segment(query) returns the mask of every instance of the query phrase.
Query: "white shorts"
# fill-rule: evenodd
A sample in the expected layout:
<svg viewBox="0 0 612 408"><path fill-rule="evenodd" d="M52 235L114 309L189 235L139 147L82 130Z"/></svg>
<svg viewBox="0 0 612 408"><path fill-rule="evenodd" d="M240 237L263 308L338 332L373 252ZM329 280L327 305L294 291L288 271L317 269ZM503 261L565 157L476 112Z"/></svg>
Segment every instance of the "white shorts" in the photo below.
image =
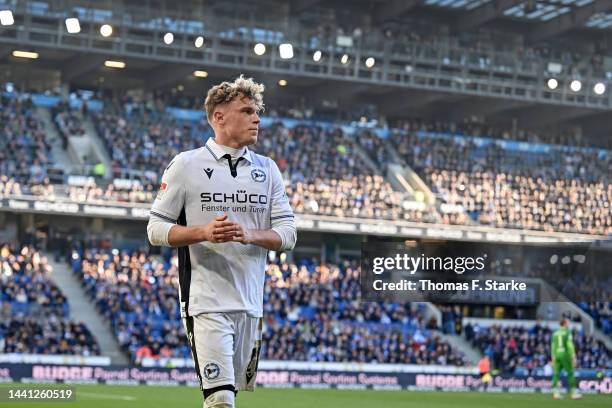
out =
<svg viewBox="0 0 612 408"><path fill-rule="evenodd" d="M250 316L245 312L234 312L230 313L205 313L183 318L185 327L202 390L213 388L225 385L233 385L237 391L253 391L255 387L256 376L262 336L262 319Z"/></svg>

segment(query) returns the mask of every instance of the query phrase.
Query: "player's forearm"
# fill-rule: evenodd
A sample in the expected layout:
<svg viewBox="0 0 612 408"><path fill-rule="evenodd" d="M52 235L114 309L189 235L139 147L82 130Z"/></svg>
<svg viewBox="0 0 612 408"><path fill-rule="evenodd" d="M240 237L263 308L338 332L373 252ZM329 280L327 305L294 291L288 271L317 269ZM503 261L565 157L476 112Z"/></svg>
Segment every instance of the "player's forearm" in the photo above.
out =
<svg viewBox="0 0 612 408"><path fill-rule="evenodd" d="M274 231L270 229L262 230L255 230L253 229L248 231L249 238L248 243L250 244L259 246L269 250L278 251L282 245L282 241L280 235Z"/></svg>
<svg viewBox="0 0 612 408"><path fill-rule="evenodd" d="M189 245L201 242L206 240L204 232L202 226L189 226L173 225L168 234L168 242L171 247L180 247Z"/></svg>

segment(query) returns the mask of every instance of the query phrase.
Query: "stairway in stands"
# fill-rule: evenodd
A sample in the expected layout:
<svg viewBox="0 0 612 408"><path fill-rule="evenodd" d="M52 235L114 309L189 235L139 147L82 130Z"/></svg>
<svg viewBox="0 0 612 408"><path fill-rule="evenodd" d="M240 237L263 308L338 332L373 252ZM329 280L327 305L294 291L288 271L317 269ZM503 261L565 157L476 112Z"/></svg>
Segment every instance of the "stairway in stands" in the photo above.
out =
<svg viewBox="0 0 612 408"><path fill-rule="evenodd" d="M125 365L129 364L129 360L120 349L119 345L110 325L96 309L94 301L87 295L79 280L72 272L67 264L63 262L55 262L53 254L49 253L47 255L53 268L53 276L55 282L67 298L70 305L72 319L85 322L92 333L98 341L102 355L110 357L112 364L121 365Z"/></svg>
<svg viewBox="0 0 612 408"><path fill-rule="evenodd" d="M63 169L65 174L69 174L78 167L78 164L70 154L68 150L63 148L62 140L53 120L50 110L46 108L39 107L36 111L38 117L43 123L47 138L51 142L53 159L56 167Z"/></svg>

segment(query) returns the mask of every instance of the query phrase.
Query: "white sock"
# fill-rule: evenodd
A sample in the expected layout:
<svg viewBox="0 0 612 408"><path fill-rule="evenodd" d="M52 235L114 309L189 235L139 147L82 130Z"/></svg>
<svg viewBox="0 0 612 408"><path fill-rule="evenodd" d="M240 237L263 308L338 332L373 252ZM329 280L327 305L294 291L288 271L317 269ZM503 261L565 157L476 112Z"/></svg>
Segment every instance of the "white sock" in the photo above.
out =
<svg viewBox="0 0 612 408"><path fill-rule="evenodd" d="M234 408L235 396L234 392L227 390L220 390L210 395L205 399L203 407L206 408Z"/></svg>

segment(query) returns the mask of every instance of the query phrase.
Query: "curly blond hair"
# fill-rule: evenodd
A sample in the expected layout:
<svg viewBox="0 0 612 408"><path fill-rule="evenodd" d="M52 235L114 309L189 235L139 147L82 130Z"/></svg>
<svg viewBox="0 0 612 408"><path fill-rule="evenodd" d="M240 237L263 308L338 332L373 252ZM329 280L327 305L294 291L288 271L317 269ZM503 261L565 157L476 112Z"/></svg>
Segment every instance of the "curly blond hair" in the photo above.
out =
<svg viewBox="0 0 612 408"><path fill-rule="evenodd" d="M209 122L212 121L212 116L215 109L218 105L229 103L239 96L245 96L254 101L258 111L263 111L264 107L263 99L264 85L256 82L251 78L245 78L242 74L232 82L225 81L220 84L214 86L208 91L204 106Z"/></svg>

